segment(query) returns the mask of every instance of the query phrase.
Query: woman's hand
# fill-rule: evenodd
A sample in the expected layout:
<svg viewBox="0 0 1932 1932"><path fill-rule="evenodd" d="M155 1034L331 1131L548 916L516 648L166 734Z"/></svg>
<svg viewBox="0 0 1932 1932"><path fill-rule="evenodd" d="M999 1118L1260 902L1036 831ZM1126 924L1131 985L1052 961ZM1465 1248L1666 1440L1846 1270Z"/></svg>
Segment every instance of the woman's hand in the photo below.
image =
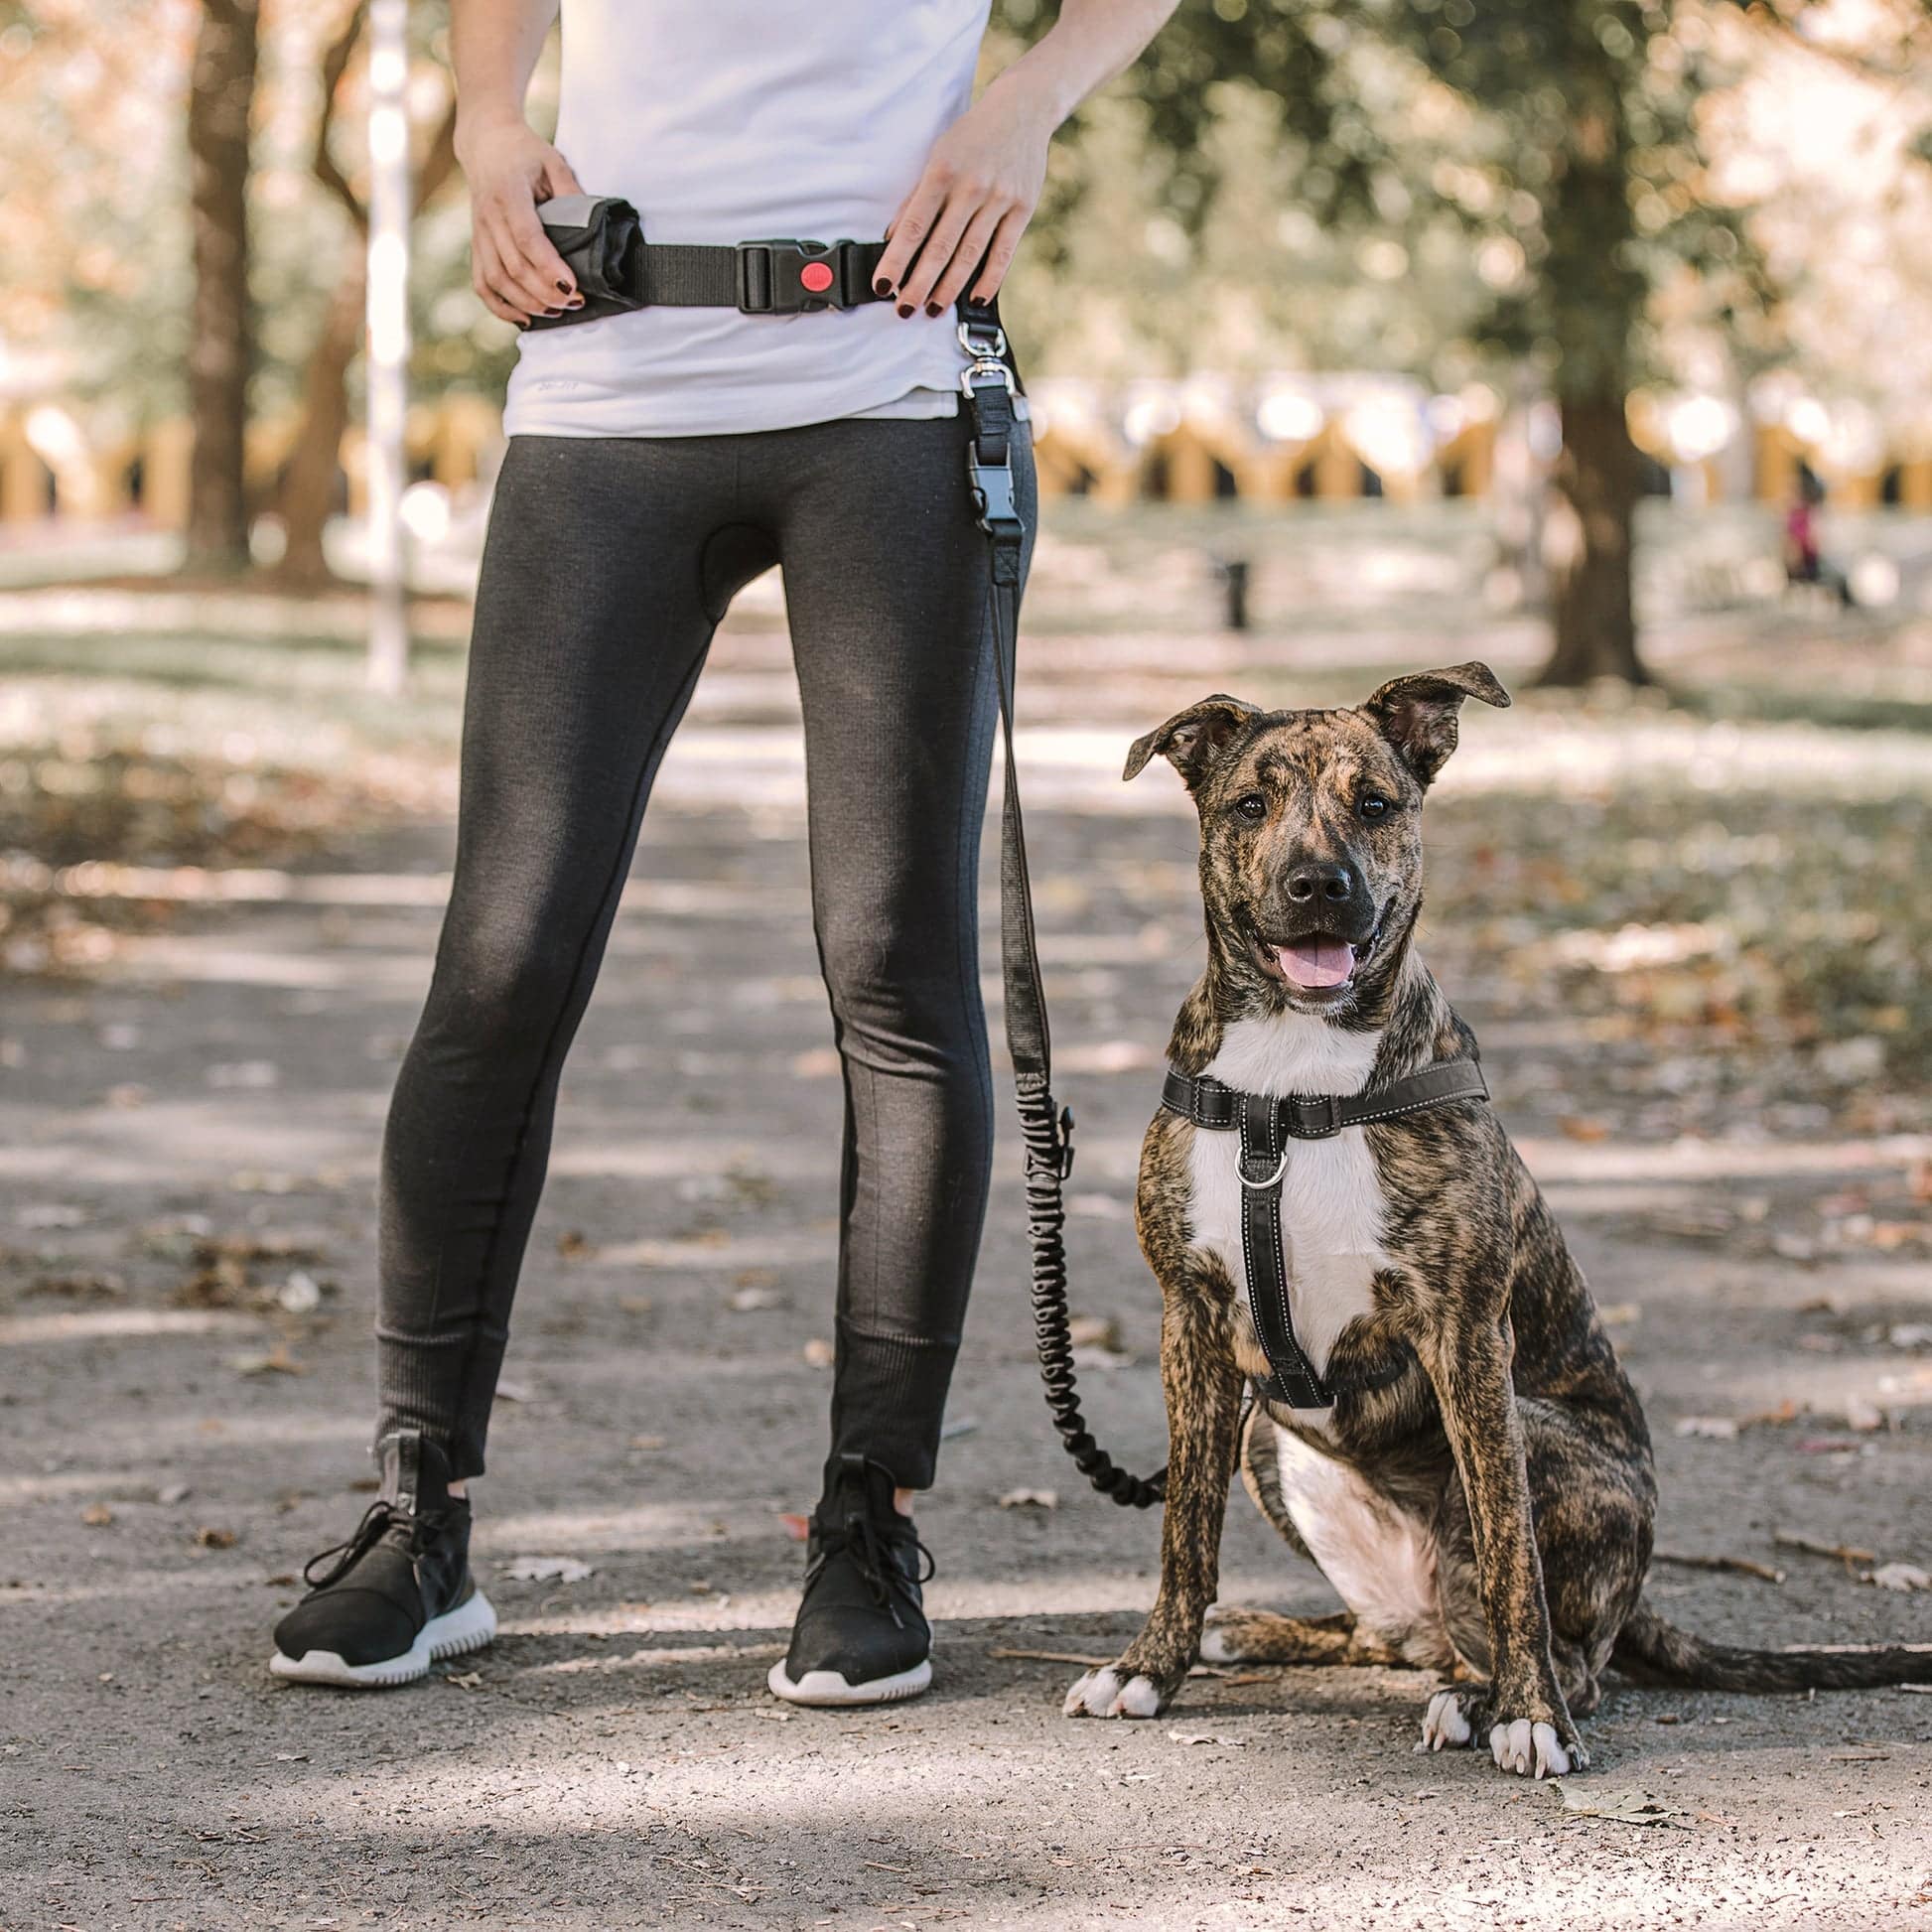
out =
<svg viewBox="0 0 1932 1932"><path fill-rule="evenodd" d="M955 303L971 281L972 298L986 301L998 292L1043 189L1049 140L1059 118L1010 73L990 84L977 103L936 142L922 175L888 226L889 245L877 269L876 291L897 296L899 316L940 314Z"/></svg>
<svg viewBox="0 0 1932 1932"><path fill-rule="evenodd" d="M489 312L520 327L537 314L554 316L583 304L570 269L550 242L535 211L538 204L559 195L584 193L564 156L518 118L499 120L461 138L460 157L469 183L473 215L473 285Z"/></svg>

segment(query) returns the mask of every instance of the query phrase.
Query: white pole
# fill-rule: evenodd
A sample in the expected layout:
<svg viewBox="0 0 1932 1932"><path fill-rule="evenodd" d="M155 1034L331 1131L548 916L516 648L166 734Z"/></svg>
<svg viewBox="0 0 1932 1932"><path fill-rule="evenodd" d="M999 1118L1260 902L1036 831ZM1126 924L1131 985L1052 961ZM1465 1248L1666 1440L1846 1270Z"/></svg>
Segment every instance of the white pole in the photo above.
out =
<svg viewBox="0 0 1932 1932"><path fill-rule="evenodd" d="M370 179L366 308L367 458L366 500L370 594L368 680L377 691L401 691L408 671L409 647L405 600L405 548L400 502L405 481L405 424L407 404L410 155L406 90L408 74L407 0L371 0L369 15L369 125Z"/></svg>

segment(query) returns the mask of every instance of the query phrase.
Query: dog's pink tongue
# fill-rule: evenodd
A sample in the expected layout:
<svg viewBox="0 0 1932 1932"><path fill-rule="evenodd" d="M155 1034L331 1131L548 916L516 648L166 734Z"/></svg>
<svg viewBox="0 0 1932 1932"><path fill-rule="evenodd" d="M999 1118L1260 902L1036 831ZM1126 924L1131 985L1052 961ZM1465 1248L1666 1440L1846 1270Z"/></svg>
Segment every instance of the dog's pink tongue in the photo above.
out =
<svg viewBox="0 0 1932 1932"><path fill-rule="evenodd" d="M1276 949L1278 962L1286 977L1296 984L1308 988L1326 988L1343 984L1351 975L1355 957L1354 945L1341 941L1317 936Z"/></svg>

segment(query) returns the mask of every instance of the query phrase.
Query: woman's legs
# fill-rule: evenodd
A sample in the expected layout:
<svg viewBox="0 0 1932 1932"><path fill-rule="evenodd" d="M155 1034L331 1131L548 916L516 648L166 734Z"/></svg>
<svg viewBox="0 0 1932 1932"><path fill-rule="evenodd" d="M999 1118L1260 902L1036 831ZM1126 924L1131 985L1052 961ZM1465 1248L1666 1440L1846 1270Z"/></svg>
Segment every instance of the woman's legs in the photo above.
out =
<svg viewBox="0 0 1932 1932"><path fill-rule="evenodd" d="M396 1081L381 1158L379 1352L380 1436L414 1429L444 1445L456 1480L482 1472L486 1429L520 1261L544 1178L559 1073L590 994L627 870L650 782L732 590L774 560L768 539L734 523L736 459L726 438L680 442L519 437L511 442L492 509L469 668L456 873L427 1005Z"/></svg>
<svg viewBox="0 0 1932 1932"><path fill-rule="evenodd" d="M946 1395L979 1246L990 1175L994 1108L976 943L979 849L996 716L985 542L967 505L964 420L841 422L772 438L787 491L777 519L806 739L814 923L843 1067L845 1110L832 1460L860 1454L884 1465L902 1489L931 1485ZM1035 516L1031 452L1023 434L1014 447L1025 515Z"/></svg>

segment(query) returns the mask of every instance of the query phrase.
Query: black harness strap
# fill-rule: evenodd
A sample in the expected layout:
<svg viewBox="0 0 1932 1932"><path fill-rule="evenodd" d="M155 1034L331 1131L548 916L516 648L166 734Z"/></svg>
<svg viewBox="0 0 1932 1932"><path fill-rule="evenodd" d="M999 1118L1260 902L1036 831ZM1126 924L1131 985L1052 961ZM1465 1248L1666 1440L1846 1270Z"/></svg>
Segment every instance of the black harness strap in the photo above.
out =
<svg viewBox="0 0 1932 1932"><path fill-rule="evenodd" d="M1294 1333L1280 1201L1291 1142L1330 1138L1346 1127L1396 1119L1420 1110L1462 1100L1488 1099L1486 1084L1475 1060L1462 1058L1432 1064L1372 1094L1267 1097L1231 1088L1208 1076L1188 1076L1171 1068L1164 1083L1162 1103L1200 1129L1239 1132L1238 1175L1242 1189L1242 1241L1250 1313L1272 1373L1256 1385L1261 1397L1301 1409L1326 1409L1342 1389L1318 1374ZM1354 1388L1380 1387L1399 1378L1408 1364L1399 1357L1388 1370L1347 1386Z"/></svg>

